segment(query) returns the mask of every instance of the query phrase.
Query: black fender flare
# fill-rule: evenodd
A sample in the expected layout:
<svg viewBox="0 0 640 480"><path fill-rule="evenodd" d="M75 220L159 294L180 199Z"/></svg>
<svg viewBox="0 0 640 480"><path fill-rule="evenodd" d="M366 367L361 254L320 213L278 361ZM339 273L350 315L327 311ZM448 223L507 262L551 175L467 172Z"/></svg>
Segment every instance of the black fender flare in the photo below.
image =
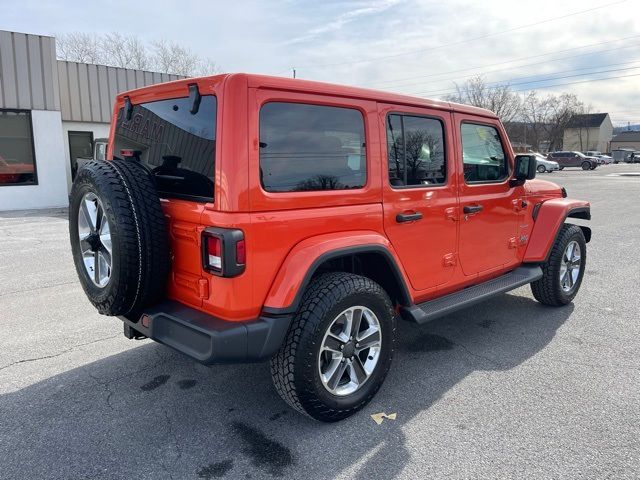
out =
<svg viewBox="0 0 640 480"><path fill-rule="evenodd" d="M276 308L264 306L262 311L264 315L270 316L291 315L297 311L303 295L312 279L314 275L322 265L328 261L342 257L364 254L373 254L381 256L386 262L393 276L394 282L398 288L400 304L409 305L413 304L407 286L400 269L395 259L388 249L380 245L371 244L369 245L361 245L336 249L324 253L317 257L310 266L306 273L293 301L288 307Z"/></svg>

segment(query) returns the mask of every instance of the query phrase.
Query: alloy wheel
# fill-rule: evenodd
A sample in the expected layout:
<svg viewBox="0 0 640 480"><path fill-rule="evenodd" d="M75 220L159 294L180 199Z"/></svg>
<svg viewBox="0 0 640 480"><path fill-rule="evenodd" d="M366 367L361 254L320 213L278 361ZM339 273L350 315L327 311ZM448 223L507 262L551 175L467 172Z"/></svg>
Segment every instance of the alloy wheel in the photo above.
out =
<svg viewBox="0 0 640 480"><path fill-rule="evenodd" d="M112 243L109 223L105 215L103 206L99 198L92 192L88 192L83 197L79 205L78 220L78 231L80 247L86 272L97 287L104 288L109 282L111 276L112 260Z"/></svg>
<svg viewBox="0 0 640 480"><path fill-rule="evenodd" d="M372 310L363 306L353 306L340 313L331 323L322 341L318 361L319 374L323 385L332 395L343 396L356 392L370 377L374 371L380 357L382 337L381 325L379 320Z"/></svg>
<svg viewBox="0 0 640 480"><path fill-rule="evenodd" d="M581 250L577 241L572 241L567 244L561 260L560 270L559 274L561 287L564 292L571 292L574 288L579 276L581 265Z"/></svg>

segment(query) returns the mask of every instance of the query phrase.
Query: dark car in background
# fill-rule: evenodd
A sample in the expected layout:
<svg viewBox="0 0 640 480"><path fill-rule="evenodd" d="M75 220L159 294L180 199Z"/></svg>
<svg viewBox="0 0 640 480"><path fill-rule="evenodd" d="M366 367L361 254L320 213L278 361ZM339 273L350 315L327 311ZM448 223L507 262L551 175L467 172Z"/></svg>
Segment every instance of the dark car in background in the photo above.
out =
<svg viewBox="0 0 640 480"><path fill-rule="evenodd" d="M548 154L547 159L555 161L559 164L560 171L566 167L580 167L584 170L593 170L599 165L598 158L585 156L583 153L576 151L556 151Z"/></svg>

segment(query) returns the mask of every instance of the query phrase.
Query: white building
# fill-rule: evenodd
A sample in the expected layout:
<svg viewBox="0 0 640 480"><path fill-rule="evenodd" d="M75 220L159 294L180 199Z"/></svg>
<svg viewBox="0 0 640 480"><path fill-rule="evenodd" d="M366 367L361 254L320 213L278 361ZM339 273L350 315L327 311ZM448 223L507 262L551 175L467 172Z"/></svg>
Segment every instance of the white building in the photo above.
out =
<svg viewBox="0 0 640 480"><path fill-rule="evenodd" d="M91 158L94 139L107 138L114 99L118 92L182 78L174 75L55 60L55 38L0 30L0 211L67 206L76 158Z"/></svg>

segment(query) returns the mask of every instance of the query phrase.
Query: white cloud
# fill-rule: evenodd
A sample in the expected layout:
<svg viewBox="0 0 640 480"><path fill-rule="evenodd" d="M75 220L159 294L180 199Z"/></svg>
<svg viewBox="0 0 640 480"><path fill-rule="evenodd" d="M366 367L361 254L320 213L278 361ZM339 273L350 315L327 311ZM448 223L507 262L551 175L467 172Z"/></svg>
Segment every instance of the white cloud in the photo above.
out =
<svg viewBox="0 0 640 480"><path fill-rule="evenodd" d="M359 19L359 18L383 12L399 2L401 0L384 0L375 2L366 2L362 6L340 13L334 18L328 20L311 29L304 35L285 41L283 45L290 45L310 41L325 34L339 30L346 25Z"/></svg>
<svg viewBox="0 0 640 480"><path fill-rule="evenodd" d="M412 94L445 91L471 73L485 72L488 81L508 80L533 75L562 76L556 73L578 68L595 67L637 60L640 67L640 0L631 0L552 21L547 20L611 3L616 0L538 0L534 3L514 0L451 0L444 2L434 0L342 1L240 0L233 2L214 2L199 0L183 4L163 0L113 1L108 4L63 0L53 3L25 0L4 5L0 28L39 33L65 32L78 30L135 33L147 40L162 38L178 41L201 55L211 57L226 70L287 74L294 65L300 77L317 80L380 88ZM573 91L597 110L610 111L614 120L636 116L640 123L639 76L622 79L571 85L541 90L545 92ZM586 45L634 36L638 37L587 49L569 51L564 54L539 56ZM575 81L617 74L576 76ZM451 72L469 67L485 67L469 72ZM529 60L503 63L521 57L536 57ZM572 57L557 61L550 60L559 56ZM640 68L618 74L640 72ZM517 27L543 22L523 29Z"/></svg>

